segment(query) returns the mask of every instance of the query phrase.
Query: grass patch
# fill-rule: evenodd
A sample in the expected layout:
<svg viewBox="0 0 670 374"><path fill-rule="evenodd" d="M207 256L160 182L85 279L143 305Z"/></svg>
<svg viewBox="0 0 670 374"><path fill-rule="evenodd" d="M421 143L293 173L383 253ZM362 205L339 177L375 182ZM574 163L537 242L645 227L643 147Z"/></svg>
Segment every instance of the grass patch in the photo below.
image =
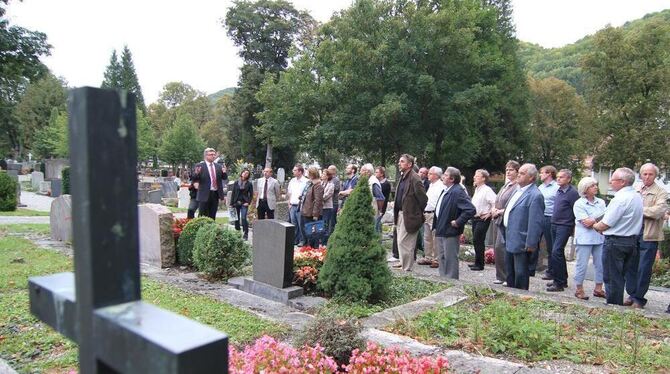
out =
<svg viewBox="0 0 670 374"><path fill-rule="evenodd" d="M470 298L464 302L451 307L443 307L425 313L411 320L401 321L391 327L391 331L414 337L424 342L454 349L460 349L508 359L515 359L529 362L545 360L564 359L583 364L605 365L617 372L657 372L665 370L670 366L670 320L651 320L637 313L612 311L548 302L496 293L488 289L472 288L470 292Z"/></svg>
<svg viewBox="0 0 670 374"><path fill-rule="evenodd" d="M16 234L30 234L44 236L50 236L50 224L12 224L10 225L0 225L0 236L4 236L9 233Z"/></svg>
<svg viewBox="0 0 670 374"><path fill-rule="evenodd" d="M17 210L13 211L4 211L0 212L0 216L49 216L50 214L49 212L39 211L29 209L21 208L17 208Z"/></svg>
<svg viewBox="0 0 670 374"><path fill-rule="evenodd" d="M167 207L170 211L174 213L179 213L186 212L189 210L186 208L171 207L167 206Z"/></svg>
<svg viewBox="0 0 670 374"><path fill-rule="evenodd" d="M411 302L441 291L449 287L448 283L432 282L408 276L394 276L390 285L388 297L386 301L374 304L370 304L366 302L359 302L353 303L346 300L333 299L329 300L320 312L323 313L333 313L338 316L346 318L354 317L359 318L367 317L375 313L397 306Z"/></svg>
<svg viewBox="0 0 670 374"><path fill-rule="evenodd" d="M29 276L49 274L72 270L72 262L70 258L58 253L38 248L29 240L14 236L0 237L0 315L0 356L19 372L65 372L77 368L77 347L47 326L39 322L29 312L29 304L27 288L27 280ZM240 345L248 343L265 334L277 337L284 336L289 329L285 326L269 322L247 312L205 296L186 292L176 287L143 278L142 283L143 300L221 330L229 336L231 344Z"/></svg>

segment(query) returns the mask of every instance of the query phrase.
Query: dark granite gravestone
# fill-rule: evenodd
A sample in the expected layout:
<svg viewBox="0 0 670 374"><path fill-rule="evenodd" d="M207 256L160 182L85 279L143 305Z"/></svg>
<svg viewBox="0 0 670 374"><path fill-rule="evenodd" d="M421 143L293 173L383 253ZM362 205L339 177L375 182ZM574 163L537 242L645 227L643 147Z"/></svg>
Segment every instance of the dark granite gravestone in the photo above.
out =
<svg viewBox="0 0 670 374"><path fill-rule="evenodd" d="M85 87L73 90L70 94L69 103L72 194L73 240L75 272L29 278L30 311L55 329L77 343L79 347L79 372L83 374L96 373L194 373L228 372L228 341L225 335L209 327L141 301L140 283L138 217L135 167L137 163L135 108L134 96L123 91L105 90Z"/></svg>
<svg viewBox="0 0 670 374"><path fill-rule="evenodd" d="M254 222L253 243L253 278L234 278L229 281L231 285L250 293L272 300L287 303L292 299L303 295L303 287L292 286L293 274L293 263L295 226L287 222L274 219L260 220Z"/></svg>
<svg viewBox="0 0 670 374"><path fill-rule="evenodd" d="M51 181L51 197L58 197L62 195L62 180L60 179L54 179L52 180Z"/></svg>

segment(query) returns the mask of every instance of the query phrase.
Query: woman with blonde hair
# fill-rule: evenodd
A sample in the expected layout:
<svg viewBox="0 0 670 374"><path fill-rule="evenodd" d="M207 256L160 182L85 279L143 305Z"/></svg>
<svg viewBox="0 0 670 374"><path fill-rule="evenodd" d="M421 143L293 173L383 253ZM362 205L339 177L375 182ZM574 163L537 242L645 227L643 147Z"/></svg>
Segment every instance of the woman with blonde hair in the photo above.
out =
<svg viewBox="0 0 670 374"><path fill-rule="evenodd" d="M601 219L604 214L606 208L605 201L595 196L598 192L598 183L593 177L586 177L581 179L578 185L578 191L581 198L576 201L573 207L573 211L575 216L575 229L574 240L576 247L576 253L577 257L574 278L576 285L575 297L586 300L590 298L584 294L583 284L590 257L593 257L593 263L595 270L595 288L592 294L597 297L605 297L605 293L603 290L603 277L602 254L604 239L603 235L593 229L593 225Z"/></svg>
<svg viewBox="0 0 670 374"><path fill-rule="evenodd" d="M308 244L312 247L318 247L319 238L312 236L305 231L305 223L316 221L321 218L323 210L323 204L324 188L321 183L318 169L315 167L309 167L307 174L309 180L303 192L301 201L302 229L306 236L305 244Z"/></svg>

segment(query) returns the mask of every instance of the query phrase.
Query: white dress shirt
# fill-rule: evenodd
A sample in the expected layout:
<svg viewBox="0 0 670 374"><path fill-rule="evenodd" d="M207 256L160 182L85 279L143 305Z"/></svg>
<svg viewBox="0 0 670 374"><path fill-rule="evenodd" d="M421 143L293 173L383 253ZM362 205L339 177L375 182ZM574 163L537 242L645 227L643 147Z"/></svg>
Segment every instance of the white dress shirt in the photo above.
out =
<svg viewBox="0 0 670 374"><path fill-rule="evenodd" d="M508 221L510 212L514 205L519 199L524 192L532 185L530 184L527 185L523 187L518 187L517 185L517 189L506 205L503 217L503 224L506 228Z"/></svg>
<svg viewBox="0 0 670 374"><path fill-rule="evenodd" d="M443 190L447 188L442 181L438 180L430 184L427 194L428 199L427 204L424 211L435 211L437 206L437 202Z"/></svg>
<svg viewBox="0 0 670 374"><path fill-rule="evenodd" d="M496 195L492 189L488 185L484 184L477 187L471 201L476 208L476 212L475 217L479 217L484 214L489 213L494 206L495 205Z"/></svg>

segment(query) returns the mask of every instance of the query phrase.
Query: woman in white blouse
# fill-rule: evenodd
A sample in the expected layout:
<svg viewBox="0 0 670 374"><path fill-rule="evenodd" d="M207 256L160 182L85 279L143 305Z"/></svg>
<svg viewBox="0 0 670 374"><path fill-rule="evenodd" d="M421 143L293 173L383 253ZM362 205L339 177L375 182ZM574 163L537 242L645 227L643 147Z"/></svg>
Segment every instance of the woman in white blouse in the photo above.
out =
<svg viewBox="0 0 670 374"><path fill-rule="evenodd" d="M580 299L588 300L590 298L585 295L583 284L587 269L590 257L592 257L595 271L595 287L592 294L597 297L605 297L605 293L603 289L603 274L602 257L604 238L602 234L593 229L593 225L601 219L604 214L606 207L605 201L595 196L598 192L598 183L593 177L586 177L581 179L578 185L578 191L581 198L576 201L573 207L573 211L575 216L575 232L574 239L577 255L574 278L576 286L575 296Z"/></svg>
<svg viewBox="0 0 670 374"><path fill-rule="evenodd" d="M476 213L472 223L473 240L475 251L475 263L469 266L472 271L480 271L484 269L484 263L485 239L491 220L491 210L495 205L496 195L493 191L487 184L489 177L488 171L483 169L479 169L475 172L474 179L475 192L472 198L472 203L476 209Z"/></svg>

